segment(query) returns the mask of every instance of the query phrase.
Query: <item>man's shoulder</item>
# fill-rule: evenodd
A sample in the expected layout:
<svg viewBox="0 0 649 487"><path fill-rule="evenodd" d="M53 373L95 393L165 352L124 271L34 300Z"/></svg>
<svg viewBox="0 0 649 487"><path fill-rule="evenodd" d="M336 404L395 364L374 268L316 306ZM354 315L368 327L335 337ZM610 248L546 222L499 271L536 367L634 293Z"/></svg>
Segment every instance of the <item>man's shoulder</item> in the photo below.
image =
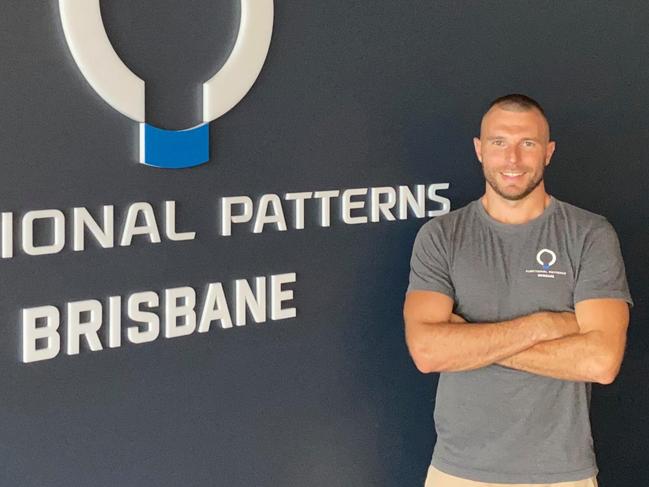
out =
<svg viewBox="0 0 649 487"><path fill-rule="evenodd" d="M602 215L578 206L555 198L558 208L558 214L565 219L567 223L573 224L584 230L592 230L606 228L612 228L606 217Z"/></svg>
<svg viewBox="0 0 649 487"><path fill-rule="evenodd" d="M464 220L471 217L474 210L475 201L472 201L464 206L450 211L447 213L432 218L422 225L420 231L433 233L447 230L450 230Z"/></svg>

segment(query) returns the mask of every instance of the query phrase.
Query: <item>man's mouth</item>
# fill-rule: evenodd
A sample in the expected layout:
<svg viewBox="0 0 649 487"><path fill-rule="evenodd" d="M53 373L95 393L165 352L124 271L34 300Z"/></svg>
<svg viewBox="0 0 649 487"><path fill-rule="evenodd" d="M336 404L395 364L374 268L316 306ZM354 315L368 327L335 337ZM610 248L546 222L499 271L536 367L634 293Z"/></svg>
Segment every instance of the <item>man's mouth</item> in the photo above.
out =
<svg viewBox="0 0 649 487"><path fill-rule="evenodd" d="M506 181L515 181L525 173L522 171L505 171L500 173Z"/></svg>

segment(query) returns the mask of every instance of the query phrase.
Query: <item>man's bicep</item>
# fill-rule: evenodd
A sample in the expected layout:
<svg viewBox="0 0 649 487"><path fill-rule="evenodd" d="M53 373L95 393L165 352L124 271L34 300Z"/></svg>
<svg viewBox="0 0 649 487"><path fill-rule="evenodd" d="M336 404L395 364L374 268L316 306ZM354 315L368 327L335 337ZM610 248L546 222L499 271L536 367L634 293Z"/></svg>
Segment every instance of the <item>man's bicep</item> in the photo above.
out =
<svg viewBox="0 0 649 487"><path fill-rule="evenodd" d="M454 296L454 288L450 273L450 265L448 257L446 237L442 228L433 221L424 225L419 231L413 245L411 258L408 291L428 291L440 293L449 296Z"/></svg>
<svg viewBox="0 0 649 487"><path fill-rule="evenodd" d="M404 307L404 313L405 335L406 343L415 363L417 363L418 350L430 339L431 327L438 323L449 322L453 307L453 300L447 295L434 291L422 291L416 290L407 292Z"/></svg>
<svg viewBox="0 0 649 487"><path fill-rule="evenodd" d="M432 323L449 322L454 303L453 299L447 295L436 291L429 291L413 290L407 292L404 307L404 317L406 324L409 322Z"/></svg>
<svg viewBox="0 0 649 487"><path fill-rule="evenodd" d="M613 227L607 220L589 231L580 260L573 297L576 308L577 303L585 300L606 299L618 299L626 301L629 305L633 305L627 282L625 268L617 235Z"/></svg>
<svg viewBox="0 0 649 487"><path fill-rule="evenodd" d="M413 290L407 291L404 306L405 340L409 352L417 368L422 372L427 373L436 370L432 363L432 355L439 355L433 352L438 341L437 331L441 328L440 323L446 323L450 321L453 305L453 301L448 295L434 291Z"/></svg>
<svg viewBox="0 0 649 487"><path fill-rule="evenodd" d="M575 305L575 312L581 333L586 333L592 331L600 331L608 335L625 334L629 323L629 305L624 299L599 298L597 299L588 299L580 301Z"/></svg>
<svg viewBox="0 0 649 487"><path fill-rule="evenodd" d="M602 342L610 354L614 357L615 361L621 362L626 341L626 336L629 320L629 305L624 299L612 299L606 298L604 299L588 299L580 301L575 305L575 312L581 333L597 332L601 337Z"/></svg>

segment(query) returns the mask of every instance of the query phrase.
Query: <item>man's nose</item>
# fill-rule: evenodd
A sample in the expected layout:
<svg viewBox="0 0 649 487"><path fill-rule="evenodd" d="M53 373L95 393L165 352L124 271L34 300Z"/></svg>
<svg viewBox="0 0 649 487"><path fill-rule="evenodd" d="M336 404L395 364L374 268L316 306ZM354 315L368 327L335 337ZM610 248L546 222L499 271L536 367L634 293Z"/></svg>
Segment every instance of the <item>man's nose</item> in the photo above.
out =
<svg viewBox="0 0 649 487"><path fill-rule="evenodd" d="M506 150L505 157L506 155L506 160L511 163L515 163L519 161L520 160L519 147L516 145L510 145Z"/></svg>

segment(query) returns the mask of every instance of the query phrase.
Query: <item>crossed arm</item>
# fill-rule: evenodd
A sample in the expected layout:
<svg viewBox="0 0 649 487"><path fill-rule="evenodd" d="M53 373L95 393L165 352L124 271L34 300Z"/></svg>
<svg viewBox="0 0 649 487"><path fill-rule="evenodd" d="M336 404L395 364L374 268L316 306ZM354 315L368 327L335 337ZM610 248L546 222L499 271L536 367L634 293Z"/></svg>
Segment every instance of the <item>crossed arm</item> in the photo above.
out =
<svg viewBox="0 0 649 487"><path fill-rule="evenodd" d="M575 307L575 313L540 312L497 323L479 323L468 326L462 318L452 313L453 299L443 294L430 291L412 291L407 294L404 309L407 346L416 365L421 372L451 372L475 369L496 363L507 367L565 380L610 383L616 378L624 352L629 315L627 302L617 299L592 299L579 302Z"/></svg>

